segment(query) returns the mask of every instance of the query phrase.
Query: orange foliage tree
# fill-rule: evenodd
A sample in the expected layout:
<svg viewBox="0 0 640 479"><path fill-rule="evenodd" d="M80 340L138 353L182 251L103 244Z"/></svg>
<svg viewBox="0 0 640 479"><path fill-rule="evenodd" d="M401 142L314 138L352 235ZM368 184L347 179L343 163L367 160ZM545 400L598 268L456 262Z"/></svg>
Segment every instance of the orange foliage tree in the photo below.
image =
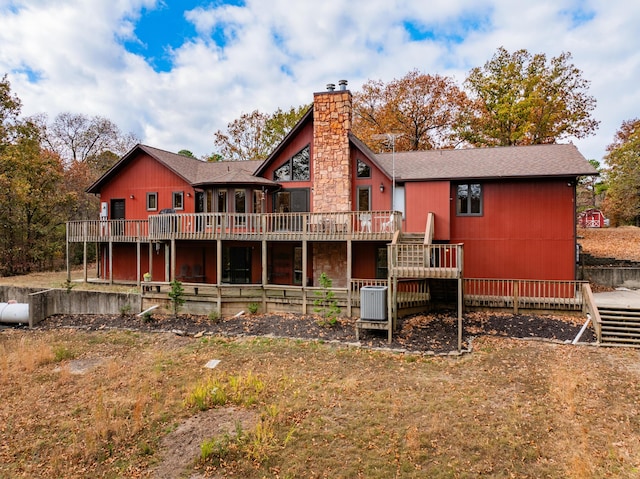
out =
<svg viewBox="0 0 640 479"><path fill-rule="evenodd" d="M412 70L400 79L395 79L386 84L380 80L370 80L363 85L362 91L354 94L354 106L353 133L376 151L382 150L384 140L376 139L376 135L388 133L402 134L396 138L396 150L419 150L441 148L453 148L460 142L455 131L462 115L469 107L469 101L466 94L448 77L422 73L417 70Z"/></svg>

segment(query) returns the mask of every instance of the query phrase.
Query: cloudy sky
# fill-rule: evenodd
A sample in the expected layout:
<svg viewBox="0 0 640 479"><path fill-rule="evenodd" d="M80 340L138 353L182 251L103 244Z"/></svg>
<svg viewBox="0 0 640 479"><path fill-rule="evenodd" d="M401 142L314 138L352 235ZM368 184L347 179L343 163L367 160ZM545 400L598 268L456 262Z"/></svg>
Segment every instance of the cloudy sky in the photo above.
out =
<svg viewBox="0 0 640 479"><path fill-rule="evenodd" d="M325 90L325 85L346 78L353 92L369 79L393 80L412 70L451 76L461 85L471 68L484 65L501 45L511 52L522 48L551 57L570 51L575 65L591 83L590 92L599 102L594 117L602 123L595 137L574 141L586 157L601 160L623 120L640 117L640 3L624 0L339 0L235 0L226 2L215 0L0 0L0 75L7 74L13 90L23 102L23 115L47 113L51 119L63 111L108 117L125 132L132 131L147 144L172 151L189 148L198 157L214 151L213 133L244 113L256 109L267 113L311 102L313 92Z"/></svg>

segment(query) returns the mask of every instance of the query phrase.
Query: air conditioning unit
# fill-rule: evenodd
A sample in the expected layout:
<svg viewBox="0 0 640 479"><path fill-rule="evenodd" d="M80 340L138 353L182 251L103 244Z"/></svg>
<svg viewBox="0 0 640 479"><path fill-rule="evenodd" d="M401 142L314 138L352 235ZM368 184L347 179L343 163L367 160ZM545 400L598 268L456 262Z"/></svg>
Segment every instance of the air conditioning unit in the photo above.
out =
<svg viewBox="0 0 640 479"><path fill-rule="evenodd" d="M363 286L360 291L360 316L362 320L373 321L387 321L387 286Z"/></svg>

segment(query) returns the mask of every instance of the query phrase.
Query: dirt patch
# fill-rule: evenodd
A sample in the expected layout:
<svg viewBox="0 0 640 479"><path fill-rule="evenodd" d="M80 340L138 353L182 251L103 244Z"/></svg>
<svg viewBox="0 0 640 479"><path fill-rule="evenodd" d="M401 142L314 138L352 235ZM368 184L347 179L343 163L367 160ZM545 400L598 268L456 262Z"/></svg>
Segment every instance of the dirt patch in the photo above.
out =
<svg viewBox="0 0 640 479"><path fill-rule="evenodd" d="M159 479L171 479L185 477L184 472L199 458L201 451L200 446L203 441L225 434L234 435L239 423L243 430L253 428L257 422L258 416L255 411L229 407L227 408L213 409L201 412L187 419L172 432L166 435L162 440L160 450L161 462L152 473L152 477ZM189 479L197 479L199 475L191 475Z"/></svg>
<svg viewBox="0 0 640 479"><path fill-rule="evenodd" d="M318 318L312 315L292 314L262 314L228 318L217 322L210 321L207 317L190 315L172 316L158 316L152 321L145 321L134 316L106 315L84 315L54 316L40 323L37 327L45 329L71 327L89 330L126 329L149 332L173 332L178 335L189 336L215 335L242 336L261 336L355 343L355 319L342 319L332 326L321 326ZM475 312L466 314L463 319L463 349L469 348L469 341L474 337L485 335L519 338L539 338L562 341L572 341L584 323L584 318L558 315L517 315L494 312ZM446 353L457 349L457 318L455 312L420 314L400 319L392 343L388 345L386 331L365 331L361 333L359 345L373 348L392 348L418 352ZM582 337L582 342L594 342L596 337L589 328Z"/></svg>

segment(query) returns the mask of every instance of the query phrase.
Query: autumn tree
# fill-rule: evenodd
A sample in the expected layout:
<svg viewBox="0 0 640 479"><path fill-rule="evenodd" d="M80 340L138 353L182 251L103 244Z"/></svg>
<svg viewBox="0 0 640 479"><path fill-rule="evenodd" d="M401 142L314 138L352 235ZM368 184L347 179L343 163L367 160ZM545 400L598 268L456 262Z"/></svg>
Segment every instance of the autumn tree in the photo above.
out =
<svg viewBox="0 0 640 479"><path fill-rule="evenodd" d="M532 55L524 49L511 53L500 47L493 58L482 67L473 68L464 82L474 102L474 108L468 111L464 122L460 129L461 138L476 146L500 146L554 143L568 137L583 138L593 134L598 126L598 122L592 118L591 113L595 108L596 100L588 94L589 82L582 78L582 72L571 63L571 53L563 53L549 61L544 54Z"/></svg>
<svg viewBox="0 0 640 479"><path fill-rule="evenodd" d="M401 78L385 83L380 80L370 80L363 85L362 91L354 94L354 107L353 130L354 134L375 150L380 150L381 142L376 136L387 133L399 134L395 145L397 150L418 150L455 147L459 141L454 132L463 113L468 107L468 99L466 95L451 78L421 73L417 70L413 70Z"/></svg>
<svg viewBox="0 0 640 479"><path fill-rule="evenodd" d="M279 109L271 115L255 110L250 113L244 113L238 118L228 124L226 133L220 130L214 133L214 141L217 151L208 157L207 161L217 161L217 157L232 161L247 160L264 160L300 119L308 109L308 105L307 106L293 107L286 111Z"/></svg>
<svg viewBox="0 0 640 479"><path fill-rule="evenodd" d="M613 225L630 224L640 226L640 119L635 118L622 123L620 130L616 133L613 143L606 148L608 152L605 159L608 166L606 170L608 181L608 189L603 209Z"/></svg>
<svg viewBox="0 0 640 479"><path fill-rule="evenodd" d="M21 103L17 97L12 95L6 76L0 84L0 129L3 133L0 139L0 210L0 275L10 275L30 272L52 266L55 261L63 258L65 239L64 223L74 198L65 188L65 174L62 162L56 154L41 147L41 132L36 124L20 118Z"/></svg>

